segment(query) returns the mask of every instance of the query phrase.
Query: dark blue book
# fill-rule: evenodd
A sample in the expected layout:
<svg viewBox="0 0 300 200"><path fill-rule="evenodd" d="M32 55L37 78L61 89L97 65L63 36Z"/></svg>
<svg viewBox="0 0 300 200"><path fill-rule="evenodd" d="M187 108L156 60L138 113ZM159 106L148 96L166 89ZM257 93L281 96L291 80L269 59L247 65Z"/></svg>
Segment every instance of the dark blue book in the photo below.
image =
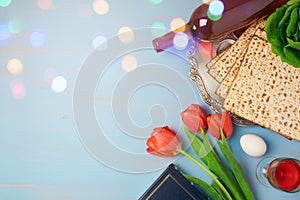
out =
<svg viewBox="0 0 300 200"><path fill-rule="evenodd" d="M178 168L172 163L155 181L143 195L138 200L207 200L211 199L205 192L185 178L180 172Z"/></svg>

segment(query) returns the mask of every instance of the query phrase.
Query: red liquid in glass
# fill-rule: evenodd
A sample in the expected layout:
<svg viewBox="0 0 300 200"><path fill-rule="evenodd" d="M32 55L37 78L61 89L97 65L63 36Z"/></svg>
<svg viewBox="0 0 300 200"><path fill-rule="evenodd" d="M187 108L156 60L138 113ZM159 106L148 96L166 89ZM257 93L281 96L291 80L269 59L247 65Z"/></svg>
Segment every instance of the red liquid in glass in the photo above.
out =
<svg viewBox="0 0 300 200"><path fill-rule="evenodd" d="M279 189L281 189L285 191L290 192L294 190L299 187L300 183L300 167L296 160L290 159L286 159L281 162L276 160L271 163L267 170L267 177L270 183L270 184Z"/></svg>
<svg viewBox="0 0 300 200"><path fill-rule="evenodd" d="M289 191L291 191L295 189L299 186L300 182L300 170L298 165L295 161L291 160L285 160L279 164L275 172L275 177L276 181L280 187L284 190Z"/></svg>

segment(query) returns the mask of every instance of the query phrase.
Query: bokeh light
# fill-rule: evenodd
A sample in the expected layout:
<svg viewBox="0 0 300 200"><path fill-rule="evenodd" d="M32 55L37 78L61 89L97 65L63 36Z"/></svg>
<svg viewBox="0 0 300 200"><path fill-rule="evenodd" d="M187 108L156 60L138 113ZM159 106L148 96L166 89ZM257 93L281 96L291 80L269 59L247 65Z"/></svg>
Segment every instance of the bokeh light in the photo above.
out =
<svg viewBox="0 0 300 200"><path fill-rule="evenodd" d="M11 0L0 0L0 6L2 7L6 7L10 5L11 4Z"/></svg>
<svg viewBox="0 0 300 200"><path fill-rule="evenodd" d="M208 5L209 4L211 0L203 0L203 3Z"/></svg>
<svg viewBox="0 0 300 200"><path fill-rule="evenodd" d="M151 27L152 29L152 33L154 37L158 37L164 35L166 32L166 27L164 23L160 22L154 22Z"/></svg>
<svg viewBox="0 0 300 200"><path fill-rule="evenodd" d="M185 49L188 45L189 38L188 37L185 33L179 32L177 33L176 33L173 39L173 43L175 48L179 50L181 50Z"/></svg>
<svg viewBox="0 0 300 200"><path fill-rule="evenodd" d="M51 86L52 90L57 93L61 93L65 91L67 87L67 80L62 76L56 76L52 81Z"/></svg>
<svg viewBox="0 0 300 200"><path fill-rule="evenodd" d="M12 94L14 98L19 99L23 99L26 95L26 90L24 84L23 85L22 81L16 80L12 80L14 81L11 81L10 85L10 89Z"/></svg>
<svg viewBox="0 0 300 200"><path fill-rule="evenodd" d="M214 21L219 20L221 18L224 11L224 5L222 1L218 0L214 0L210 2L207 14L210 19Z"/></svg>
<svg viewBox="0 0 300 200"><path fill-rule="evenodd" d="M224 5L222 1L218 0L214 0L210 2L209 6L209 10L211 14L217 16L222 15L222 14L224 11Z"/></svg>
<svg viewBox="0 0 300 200"><path fill-rule="evenodd" d="M43 45L45 41L45 35L43 33L39 32L33 32L30 37L30 41L31 45L35 47L39 47Z"/></svg>
<svg viewBox="0 0 300 200"><path fill-rule="evenodd" d="M131 28L127 27L123 27L121 28L120 28L118 32L118 36L121 41L126 44L128 44L134 41L135 35L134 37L134 33Z"/></svg>
<svg viewBox="0 0 300 200"><path fill-rule="evenodd" d="M95 0L93 4L93 9L97 14L102 15L107 14L109 10L109 5L107 1L103 0Z"/></svg>
<svg viewBox="0 0 300 200"><path fill-rule="evenodd" d="M13 75L17 75L22 73L23 71L23 65L21 61L15 58L11 59L10 59L7 64L7 68L10 74L11 73Z"/></svg>
<svg viewBox="0 0 300 200"><path fill-rule="evenodd" d="M163 0L150 0L151 2L151 3L155 4L159 4L163 2Z"/></svg>
<svg viewBox="0 0 300 200"><path fill-rule="evenodd" d="M10 38L11 34L9 28L7 24L0 24L0 41L2 40L6 40Z"/></svg>
<svg viewBox="0 0 300 200"><path fill-rule="evenodd" d="M186 24L184 20L180 18L175 18L171 21L170 25L171 29L172 30L176 32L181 32L185 31L185 24Z"/></svg>
<svg viewBox="0 0 300 200"><path fill-rule="evenodd" d="M213 21L217 21L221 19L222 15L217 16L213 15L208 11L207 14L208 18Z"/></svg>
<svg viewBox="0 0 300 200"><path fill-rule="evenodd" d="M93 45L94 49L99 50L97 51L102 51L106 49L107 47L107 38L105 36L99 35L95 37L93 41Z"/></svg>
<svg viewBox="0 0 300 200"><path fill-rule="evenodd" d="M37 0L38 7L43 10L47 10L51 8L52 8L52 0Z"/></svg>
<svg viewBox="0 0 300 200"><path fill-rule="evenodd" d="M15 18L13 19L11 19L8 23L8 27L10 32L14 34L16 34L22 31L22 24L20 20Z"/></svg>
<svg viewBox="0 0 300 200"><path fill-rule="evenodd" d="M121 64L123 69L125 72L129 72L137 68L137 60L134 56L130 55L128 55L124 57Z"/></svg>

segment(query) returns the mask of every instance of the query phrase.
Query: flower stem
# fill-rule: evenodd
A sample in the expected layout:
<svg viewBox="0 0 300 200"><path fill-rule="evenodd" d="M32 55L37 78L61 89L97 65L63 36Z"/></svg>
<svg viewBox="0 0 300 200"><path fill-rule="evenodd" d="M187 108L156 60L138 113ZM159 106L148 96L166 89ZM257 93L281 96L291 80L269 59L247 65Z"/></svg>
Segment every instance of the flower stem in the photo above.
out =
<svg viewBox="0 0 300 200"><path fill-rule="evenodd" d="M226 195L226 199L231 200L232 200L232 199L230 195L226 189L223 185L216 177L213 173L200 162L188 153L185 151L181 149L178 151L187 157L195 163L207 173L210 175L210 176L217 184L224 193Z"/></svg>

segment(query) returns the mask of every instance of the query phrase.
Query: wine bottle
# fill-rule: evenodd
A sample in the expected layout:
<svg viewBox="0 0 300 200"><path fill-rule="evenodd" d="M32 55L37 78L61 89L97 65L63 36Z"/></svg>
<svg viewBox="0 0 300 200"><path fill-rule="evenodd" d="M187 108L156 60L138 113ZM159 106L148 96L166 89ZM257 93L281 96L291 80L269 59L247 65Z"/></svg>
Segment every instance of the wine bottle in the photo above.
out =
<svg viewBox="0 0 300 200"><path fill-rule="evenodd" d="M173 39L177 32L184 32L189 38L196 37L200 38L202 40L206 40L211 41L226 33L235 31L242 28L248 26L259 18L263 16L269 15L276 10L276 8L280 7L285 4L289 0L212 0L207 4L203 4L197 8L195 10L191 16L189 21L186 25L168 33L161 37L157 38L153 40L153 45L156 51L160 52L172 46L173 46ZM216 15L211 11L213 3L223 6L224 9L222 13Z"/></svg>

